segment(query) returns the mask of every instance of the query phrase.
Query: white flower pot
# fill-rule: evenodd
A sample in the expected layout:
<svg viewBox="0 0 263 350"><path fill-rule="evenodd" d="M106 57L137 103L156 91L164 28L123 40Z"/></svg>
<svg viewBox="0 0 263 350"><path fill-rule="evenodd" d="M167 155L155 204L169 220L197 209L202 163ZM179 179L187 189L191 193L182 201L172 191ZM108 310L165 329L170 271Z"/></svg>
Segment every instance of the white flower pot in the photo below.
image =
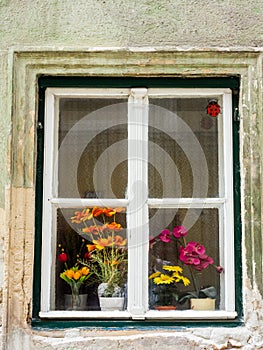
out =
<svg viewBox="0 0 263 350"><path fill-rule="evenodd" d="M191 299L190 300L190 308L194 310L215 310L215 299L207 298L193 298Z"/></svg>
<svg viewBox="0 0 263 350"><path fill-rule="evenodd" d="M124 302L124 297L99 297L101 311L114 311L118 310L121 311L123 310Z"/></svg>

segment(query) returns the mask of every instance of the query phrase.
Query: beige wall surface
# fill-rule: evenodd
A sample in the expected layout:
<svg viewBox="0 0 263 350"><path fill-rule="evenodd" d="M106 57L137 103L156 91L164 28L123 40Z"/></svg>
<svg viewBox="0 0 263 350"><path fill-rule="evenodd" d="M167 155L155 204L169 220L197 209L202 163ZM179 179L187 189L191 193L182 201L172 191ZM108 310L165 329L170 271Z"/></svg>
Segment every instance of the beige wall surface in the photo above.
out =
<svg viewBox="0 0 263 350"><path fill-rule="evenodd" d="M263 2L259 0L212 0L208 1L180 0L162 0L158 1L138 0L81 0L76 2L68 0L29 1L3 0L0 4L0 220L0 286L3 292L2 313L2 348L11 350L44 349L155 349L200 349L207 350L239 348L244 350L263 349L262 218L262 176L263 134L262 130L263 102ZM57 330L31 328L34 243L34 216L37 107L38 107L37 80L40 75L125 76L179 76L183 77L240 76L240 108L241 209L242 227L242 277L244 324L234 328L225 327L161 329L157 327L153 330L127 329L117 330L72 328Z"/></svg>

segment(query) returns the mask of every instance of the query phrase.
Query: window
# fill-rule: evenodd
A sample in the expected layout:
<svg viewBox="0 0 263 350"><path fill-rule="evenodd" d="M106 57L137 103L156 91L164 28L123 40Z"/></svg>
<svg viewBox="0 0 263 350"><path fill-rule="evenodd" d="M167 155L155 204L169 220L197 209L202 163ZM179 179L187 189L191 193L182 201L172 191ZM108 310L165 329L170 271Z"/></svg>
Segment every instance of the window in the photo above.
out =
<svg viewBox="0 0 263 350"><path fill-rule="evenodd" d="M49 87L45 93L43 187L41 295L39 316L44 318L133 319L230 319L236 318L235 301L233 163L232 90L228 88L174 88L170 87L80 88L67 88ZM200 311L191 300L198 297L212 299L212 310L202 306ZM107 296L122 297L122 306L113 305L108 309L102 304ZM105 286L105 276L116 282ZM160 310L162 306L174 306L173 310Z"/></svg>

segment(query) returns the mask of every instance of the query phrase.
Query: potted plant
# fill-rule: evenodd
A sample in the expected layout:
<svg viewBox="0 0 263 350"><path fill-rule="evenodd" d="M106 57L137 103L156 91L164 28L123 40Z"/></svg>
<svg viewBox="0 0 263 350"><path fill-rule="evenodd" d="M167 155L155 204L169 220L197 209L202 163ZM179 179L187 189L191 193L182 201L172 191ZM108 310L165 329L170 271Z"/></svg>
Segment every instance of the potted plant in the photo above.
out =
<svg viewBox="0 0 263 350"><path fill-rule="evenodd" d="M68 257L63 248L62 249L60 245L61 252L58 256L58 260L64 263L65 267L64 271L60 273L60 278L66 282L70 286L71 290L71 295L65 294L65 308L68 310L82 310L86 308L87 294L80 294L80 288L87 280L90 276L90 269L86 266L83 265L78 262L73 266L69 268L67 264Z"/></svg>
<svg viewBox="0 0 263 350"><path fill-rule="evenodd" d="M176 226L172 231L165 229L155 238L151 238L150 243L150 247L152 247L159 241L166 245L173 242L176 249L174 256L176 256L177 260L189 268L189 276L192 281L191 283L195 290L183 293L180 291L179 303L183 304L188 300L190 300L190 308L197 310L210 310L215 308L216 288L213 286L200 286L200 274L210 266L214 268L218 274L223 272L223 267L215 265L213 258L207 255L205 247L198 242L192 241L187 243L185 237L187 234L187 229L183 226ZM202 301L198 303L197 299L202 299Z"/></svg>
<svg viewBox="0 0 263 350"><path fill-rule="evenodd" d="M189 279L182 275L183 270L180 266L164 265L162 267L162 271L158 271L154 273L149 276L149 280L152 282L153 286L151 286L153 293L156 295L157 299L155 302L155 309L160 310L172 310L176 309L176 304L178 300L178 295L177 284L181 283L185 286L189 285L190 283Z"/></svg>
<svg viewBox="0 0 263 350"><path fill-rule="evenodd" d="M123 310L125 287L127 275L127 241L124 236L124 230L121 224L117 222L117 215L126 210L123 208L108 208L94 207L92 208L86 208L81 212L76 212L74 217L71 218L73 222L82 223L81 234L84 238L90 242L87 246L89 257L88 262L82 261L83 264L89 268L93 276L92 283L98 284L98 293L101 310Z"/></svg>

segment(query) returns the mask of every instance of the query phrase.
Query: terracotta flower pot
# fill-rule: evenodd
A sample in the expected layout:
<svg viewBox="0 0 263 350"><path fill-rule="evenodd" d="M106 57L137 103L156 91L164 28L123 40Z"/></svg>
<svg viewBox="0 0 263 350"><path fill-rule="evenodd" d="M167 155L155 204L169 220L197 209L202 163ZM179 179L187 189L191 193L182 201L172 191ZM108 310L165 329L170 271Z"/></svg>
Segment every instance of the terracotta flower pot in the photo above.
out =
<svg viewBox="0 0 263 350"><path fill-rule="evenodd" d="M162 306L155 306L156 311L157 310L161 310L159 311L164 310L176 310L176 306L170 305L166 305Z"/></svg>

